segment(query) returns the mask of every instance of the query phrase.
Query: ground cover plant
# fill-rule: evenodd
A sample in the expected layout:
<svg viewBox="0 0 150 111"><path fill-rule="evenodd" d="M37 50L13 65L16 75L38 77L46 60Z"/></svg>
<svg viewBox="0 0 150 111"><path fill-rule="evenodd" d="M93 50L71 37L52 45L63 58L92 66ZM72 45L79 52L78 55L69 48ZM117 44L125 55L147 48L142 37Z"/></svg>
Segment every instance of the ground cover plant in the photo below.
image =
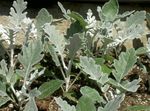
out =
<svg viewBox="0 0 150 111"><path fill-rule="evenodd" d="M148 28L150 23L150 14L145 11L129 11L122 14L119 13L119 5L117 0L111 0L105 3L102 7L97 6L98 18L94 16L90 8L87 12L87 17L85 18L78 13L70 10L66 10L59 1L58 4L66 20L70 23L70 25L65 34L60 33L56 28L53 17L45 8L41 9L35 19L33 20L26 16L27 3L23 0L15 0L10 10L10 14L9 18L10 22L7 26L0 25L0 60L1 58L0 67L0 107L4 107L8 106L10 110L25 111L36 111L40 110L40 106L38 105L38 101L52 97L56 104L56 109L62 111L116 111L120 109L121 104L125 99L127 94L135 94L141 86L142 78L137 74L131 74L134 69L136 68L143 73L146 74L147 79L145 89L147 93L150 92L150 78L149 71L150 43L149 38L145 45L131 48L125 48L124 43L129 40L132 41L136 39L139 39L149 34ZM144 106L136 105L138 106L128 107L124 110L150 110L150 106ZM22 37L22 44L17 44L18 37ZM146 58L147 62L144 62Z"/></svg>

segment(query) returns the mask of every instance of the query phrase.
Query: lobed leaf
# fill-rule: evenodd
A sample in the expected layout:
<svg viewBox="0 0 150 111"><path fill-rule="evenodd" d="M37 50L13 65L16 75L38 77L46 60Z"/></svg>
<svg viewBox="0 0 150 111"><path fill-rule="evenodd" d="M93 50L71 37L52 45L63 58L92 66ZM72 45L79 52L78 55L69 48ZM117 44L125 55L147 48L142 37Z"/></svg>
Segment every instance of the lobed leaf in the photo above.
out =
<svg viewBox="0 0 150 111"><path fill-rule="evenodd" d="M122 52L119 56L119 60L114 60L114 64L113 65L115 68L115 70L113 70L113 74L115 78L119 83L123 77L127 75L130 70L131 70L133 66L136 62L137 60L136 53L134 49L130 49L128 50L126 51L128 52Z"/></svg>
<svg viewBox="0 0 150 111"><path fill-rule="evenodd" d="M89 58L85 56L81 56L80 59L80 65L83 71L89 75L90 75L89 79L90 78L94 80L99 80L101 76L100 71L100 66L96 64L93 58Z"/></svg>
<svg viewBox="0 0 150 111"><path fill-rule="evenodd" d="M137 11L133 14L132 14L127 18L126 23L126 27L129 27L134 24L135 25L141 24L141 26L144 22L146 18L146 12L144 11Z"/></svg>
<svg viewBox="0 0 150 111"><path fill-rule="evenodd" d="M137 85L140 83L141 79L136 79L130 82L128 81L126 81L123 83L121 83L121 86L124 90L132 92L136 92L137 90L140 86L141 85Z"/></svg>
<svg viewBox="0 0 150 111"><path fill-rule="evenodd" d="M56 52L58 52L58 54L62 56L65 48L66 43L65 39L63 35L58 32L60 31L57 31L55 26L54 25L46 24L45 25L44 30L46 34L47 32L48 36L47 38L49 39L49 40L55 47Z"/></svg>
<svg viewBox="0 0 150 111"><path fill-rule="evenodd" d="M61 110L62 111L76 111L75 106L72 105L72 106L67 103L67 102L63 100L59 97L58 98L54 97L55 100L58 105L60 106Z"/></svg>
<svg viewBox="0 0 150 111"><path fill-rule="evenodd" d="M23 12L26 10L27 6L27 2L26 2L23 0L17 0L13 2L13 7L10 8L10 16L11 14L10 18L11 22L16 26L19 26L24 18L26 18L26 16L27 12Z"/></svg>
<svg viewBox="0 0 150 111"><path fill-rule="evenodd" d="M23 54L22 55L20 54L19 53L18 58L21 63L26 70L27 68L30 73L30 69L31 70L33 65L37 64L43 57L43 55L41 54L43 50L43 46L41 40L36 40L34 41L28 44L30 45L27 46L23 46L23 50L22 48Z"/></svg>
<svg viewBox="0 0 150 111"><path fill-rule="evenodd" d="M100 107L99 106L98 111L118 111L118 107L119 108L122 101L124 100L125 96L124 94L120 95L119 95L115 98L107 103L104 107L104 108Z"/></svg>

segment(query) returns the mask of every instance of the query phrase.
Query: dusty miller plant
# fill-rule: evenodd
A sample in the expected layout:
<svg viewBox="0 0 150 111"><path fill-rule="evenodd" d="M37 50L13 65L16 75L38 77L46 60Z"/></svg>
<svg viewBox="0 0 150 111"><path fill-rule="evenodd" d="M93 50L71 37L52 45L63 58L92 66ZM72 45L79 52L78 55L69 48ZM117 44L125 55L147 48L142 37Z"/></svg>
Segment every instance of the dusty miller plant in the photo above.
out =
<svg viewBox="0 0 150 111"><path fill-rule="evenodd" d="M58 4L63 13L65 18L71 22L70 29L68 29L65 37L70 39L70 45L72 48L69 47L69 54L77 52L79 51L80 55L79 64L76 65L81 69L81 73L88 75L89 79L94 80L104 94L104 96L100 96L98 92L93 88L87 86L81 87L80 91L82 95L78 102L76 106L69 105L66 101L59 98L54 98L62 111L84 111L82 110L91 111L97 111L95 110L102 111L116 111L119 107L121 102L124 100L125 92L136 92L140 86L139 84L141 80L140 78L135 80L131 81L124 79L132 69L136 65L139 54L144 54L148 51L146 47L142 47L136 50L134 48L128 49L124 52L120 52L122 46L126 40L132 40L136 38L140 38L144 35L149 34L145 30L145 26L144 22L146 18L146 11L128 11L122 14L119 14L119 5L117 0L111 0L106 3L102 7L98 6L97 11L99 16L99 20L96 20L96 18L93 14L90 8L87 13L87 18L85 19L79 14L73 11L67 10L63 7L61 3ZM103 64L108 61L104 57L112 49L118 50L117 59L113 59L111 69ZM93 52L96 47L96 52L102 52L102 58L95 57ZM96 108L95 105L96 103L103 104ZM98 58L102 62L97 63ZM74 39L75 46L72 47ZM78 50L74 50L74 52L71 51L74 49L78 49ZM111 74L114 78L110 77ZM143 50L143 52L140 51Z"/></svg>
<svg viewBox="0 0 150 111"><path fill-rule="evenodd" d="M0 106L2 106L7 103L11 101L11 106L14 110L25 111L38 111L35 100L36 97L41 98L42 98L51 93L52 93L60 87L62 83L62 81L58 80L54 80L47 82L43 84L38 88L35 87L31 89L31 86L34 81L39 77L44 74L46 68L42 67L36 67L36 64L39 64L41 60L42 60L44 56L43 51L44 53L44 44L42 43L40 30L41 30L43 23L50 23L52 18L47 11L48 10L42 9L41 11L43 15L42 17L46 15L47 17L47 21L42 21L40 17L37 16L37 20L35 21L34 21L27 17L26 7L28 3L23 0L18 0L13 2L13 6L10 9L10 14L9 18L10 22L7 26L0 25L1 41L1 46L3 46L4 50L3 54L7 53L9 58L7 61L4 59L1 60L0 65ZM16 53L15 50L18 44L16 40L23 40L24 41L20 41L21 46L20 49L21 49L20 53ZM53 86L45 90L45 87L49 86L49 84L53 84ZM8 44L8 48L7 45L4 44ZM19 68L18 66L19 63Z"/></svg>
<svg viewBox="0 0 150 111"><path fill-rule="evenodd" d="M81 74L84 74L89 80L94 82L102 92L98 92L95 88L88 86L81 87L80 92L82 95L77 101L77 105L71 105L61 98L62 97L55 98L56 103L60 106L60 110L65 111L116 111L125 97L125 92L136 92L139 87L140 78L130 81L125 78L135 65L137 63L137 59L141 49L136 50L133 48L124 52L120 52L121 47L126 40L138 38L145 34L144 23L146 12L144 11L136 11L126 12L122 14L119 14L119 6L117 0L110 0L109 2L105 3L103 7L97 7L97 11L99 16L98 21L93 14L91 9L88 10L86 19L76 12L64 9L61 3L57 2L63 13L64 17L71 23L65 35L61 34L53 23L53 18L45 8L41 9L35 19L34 21L27 17L26 7L28 3L23 0L18 0L13 2L13 5L10 10L10 23L6 26L0 25L0 30L1 38L0 36L1 47L5 41L8 45L8 48L4 48L3 53L0 55L4 57L5 52L8 55L9 59L2 59L0 63L0 107L10 101L14 105L14 109L26 111L38 111L35 99L36 98L42 99L49 96L61 87L63 94L68 94L74 84L78 79ZM32 83L40 76L44 75L46 67L36 67L44 57L46 53L50 54L55 64L60 71L63 78L62 80L56 79L45 82L38 88L31 88ZM111 66L109 67L104 63L109 61L105 57L112 48L118 50L119 49L117 58L111 60ZM20 33L23 33L23 40L20 53L16 53L15 49L17 45L16 41ZM74 74L73 74L73 68L80 70ZM102 56L95 55L95 52L102 53ZM70 96L68 96L69 100Z"/></svg>

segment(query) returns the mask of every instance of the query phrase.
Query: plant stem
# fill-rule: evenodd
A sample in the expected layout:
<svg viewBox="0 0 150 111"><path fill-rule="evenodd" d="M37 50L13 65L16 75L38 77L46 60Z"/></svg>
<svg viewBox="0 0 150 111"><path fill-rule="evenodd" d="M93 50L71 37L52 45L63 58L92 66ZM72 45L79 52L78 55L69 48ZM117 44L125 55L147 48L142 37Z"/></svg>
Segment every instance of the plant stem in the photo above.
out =
<svg viewBox="0 0 150 111"><path fill-rule="evenodd" d="M80 76L81 72L79 72L79 73L75 78L68 88L68 91L76 81L79 76Z"/></svg>

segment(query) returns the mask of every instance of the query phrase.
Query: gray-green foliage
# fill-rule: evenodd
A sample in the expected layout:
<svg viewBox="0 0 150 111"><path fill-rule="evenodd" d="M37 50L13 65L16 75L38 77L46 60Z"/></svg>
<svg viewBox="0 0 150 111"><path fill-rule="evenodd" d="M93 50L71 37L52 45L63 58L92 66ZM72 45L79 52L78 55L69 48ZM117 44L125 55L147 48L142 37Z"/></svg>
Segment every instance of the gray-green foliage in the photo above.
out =
<svg viewBox="0 0 150 111"><path fill-rule="evenodd" d="M56 102L60 107L62 111L76 111L75 106L72 105L72 106L67 103L67 101L61 99L60 97L58 98L54 97L56 98L54 98Z"/></svg>
<svg viewBox="0 0 150 111"><path fill-rule="evenodd" d="M119 60L114 60L114 64L113 64L115 68L115 71L114 69L113 74L115 78L119 83L123 77L124 79L124 75L125 77L134 65L136 63L137 59L135 52L135 50L133 49L131 49L126 52L124 53L123 51L119 56Z"/></svg>
<svg viewBox="0 0 150 111"><path fill-rule="evenodd" d="M107 103L104 108L100 107L99 106L98 111L118 111L118 107L119 108L122 101L124 100L125 96L123 93L122 95L120 95L115 98Z"/></svg>
<svg viewBox="0 0 150 111"><path fill-rule="evenodd" d="M8 36L8 38L5 38L1 39L2 41L6 40L9 46L10 50L10 60L9 62L5 60L4 59L0 61L0 79L1 77L0 86L0 107L9 101L13 102L14 109L17 109L21 111L38 111L35 100L36 97L39 97L39 95L49 95L61 87L62 82L61 82L57 80L53 86L55 87L50 87L50 92L48 89L48 93L44 92L44 91L39 90L46 87L44 87L46 83L44 84L38 89L37 88L31 89L30 88L33 82L39 77L44 74L46 68L42 67L36 67L36 65L40 63L44 56L43 51L44 53L44 45L41 39L42 32L44 24L47 23L51 23L52 21L52 17L48 12L46 9L42 9L39 13L37 17L35 22L31 20L32 19L26 17L27 12L25 11L27 7L27 3L23 0L18 0L13 2L13 7L11 7L10 12L10 24L7 25L9 26L2 26L3 30L2 35ZM16 35L21 32L22 34L21 30L22 31L26 34L21 35L25 41L21 48L21 53L15 55L15 46L18 44L15 44ZM30 36L31 33L34 34L34 38ZM38 29L39 32L38 35L36 34ZM17 66L18 62L20 65L20 67Z"/></svg>
<svg viewBox="0 0 150 111"><path fill-rule="evenodd" d="M23 0L15 0L10 10L10 24L7 26L0 25L0 43L6 41L9 46L9 50L0 54L4 57L7 52L9 56L9 60L2 59L0 62L0 107L9 101L13 103L16 109L22 111L38 111L35 98L42 99L47 97L54 93L57 90L61 88L63 93L67 95L71 98L73 98L70 92L72 91L72 87L79 78L80 74L85 74L88 78L88 83L86 82L87 86L82 86L80 89L81 96L79 100L75 100L75 104L71 105L66 101L58 97L59 98L54 97L56 103L60 106L60 110L65 111L117 111L125 97L125 91L136 92L139 87L140 78L130 81L125 78L133 68L137 62L138 55L147 53L149 57L150 45L148 43L146 48L139 48L138 50L132 49L127 49L124 53L117 49L127 40L141 37L145 33L144 22L146 15L146 11L128 11L122 14L119 14L119 5L117 0L111 0L105 3L102 7L98 6L97 10L99 17L99 21L93 14L91 9L88 10L86 19L77 12L66 10L59 1L58 4L66 19L71 22L70 27L67 31L66 35L64 35L57 30L55 25L53 25L53 18L45 8L41 9L35 19L35 21L27 17L27 11L26 13L27 3ZM47 61L43 58L45 53L46 57L49 53L57 68L53 71L60 70L59 72L63 78L60 78L63 80L55 79L43 83L39 88L31 88L32 83L39 77L44 75L45 71L50 69L40 65L41 61ZM16 41L17 34L22 31L24 32L24 41L19 54L15 54ZM117 58L112 57L109 49L115 49ZM54 77L57 78L55 74L58 72L54 72ZM94 83L95 87L91 87Z"/></svg>
<svg viewBox="0 0 150 111"><path fill-rule="evenodd" d="M27 2L24 2L24 0L17 0L13 2L13 7L10 8L10 19L13 24L14 25L19 26L23 19L26 18L27 11L26 13L25 10L27 7Z"/></svg>

